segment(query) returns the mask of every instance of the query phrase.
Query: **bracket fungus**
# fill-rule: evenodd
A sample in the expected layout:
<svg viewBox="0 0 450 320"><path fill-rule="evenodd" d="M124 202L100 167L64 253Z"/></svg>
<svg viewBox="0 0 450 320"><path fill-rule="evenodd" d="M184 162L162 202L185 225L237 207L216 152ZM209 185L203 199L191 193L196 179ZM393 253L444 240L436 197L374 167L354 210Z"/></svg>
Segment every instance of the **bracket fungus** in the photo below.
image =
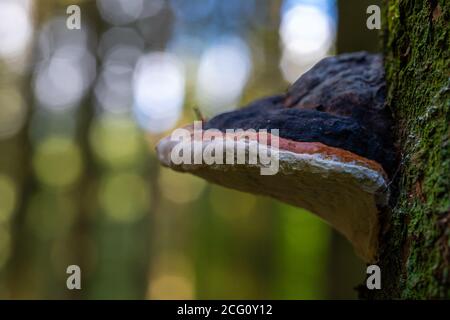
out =
<svg viewBox="0 0 450 320"><path fill-rule="evenodd" d="M322 218L345 236L353 245L357 254L367 263L377 260L380 213L380 208L387 206L389 195L388 181L395 161L395 155L391 134L391 115L385 104L385 89L384 72L381 55L358 52L323 59L296 81L285 94L258 100L241 109L221 114L203 123L199 133L192 125L184 128L190 139L174 140L173 135L164 138L157 144L157 153L162 164L175 170L194 174L214 183L242 191L269 196L284 202L306 209ZM263 172L268 166L267 162L249 160L262 158L261 149L269 156L276 156L277 171L271 173ZM201 161L177 161L172 157L181 150L190 154L184 160L196 159ZM229 133L230 129L254 130L255 134ZM202 161L201 156L213 150L214 161ZM243 162L236 158L244 153L248 160ZM217 132L224 133L220 140Z"/></svg>

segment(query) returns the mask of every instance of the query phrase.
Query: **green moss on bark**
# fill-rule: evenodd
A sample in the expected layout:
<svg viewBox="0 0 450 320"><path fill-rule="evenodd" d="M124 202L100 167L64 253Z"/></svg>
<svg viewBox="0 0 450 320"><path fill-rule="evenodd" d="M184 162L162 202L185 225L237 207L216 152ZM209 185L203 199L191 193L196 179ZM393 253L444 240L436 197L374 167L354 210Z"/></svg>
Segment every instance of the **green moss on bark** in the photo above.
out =
<svg viewBox="0 0 450 320"><path fill-rule="evenodd" d="M388 87L388 103L395 117L399 151L401 158L396 184L398 188L395 202L387 220L385 228L386 232L381 236L383 244L380 261L383 278L383 290L368 293L371 298L404 298L415 299L438 298L450 298L450 277L449 273L450 249L450 94L450 2L446 0L425 0L421 1L401 0L389 0L385 2L384 37L386 76Z"/></svg>

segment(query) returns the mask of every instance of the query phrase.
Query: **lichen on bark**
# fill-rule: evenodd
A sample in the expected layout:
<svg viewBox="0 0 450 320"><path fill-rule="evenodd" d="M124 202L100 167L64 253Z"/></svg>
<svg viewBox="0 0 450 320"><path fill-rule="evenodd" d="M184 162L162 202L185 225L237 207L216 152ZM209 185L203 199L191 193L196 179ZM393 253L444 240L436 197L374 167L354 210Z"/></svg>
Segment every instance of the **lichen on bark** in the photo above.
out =
<svg viewBox="0 0 450 320"><path fill-rule="evenodd" d="M395 201L384 226L384 233L380 235L382 244L381 256L379 264L382 272L382 289L375 292L364 292L361 296L372 298L406 298L411 299L450 298L450 118L450 2L446 0L425 0L421 1L399 0L385 0L383 37L386 74L388 90L387 102L392 111L396 125L397 143L401 160L394 184Z"/></svg>

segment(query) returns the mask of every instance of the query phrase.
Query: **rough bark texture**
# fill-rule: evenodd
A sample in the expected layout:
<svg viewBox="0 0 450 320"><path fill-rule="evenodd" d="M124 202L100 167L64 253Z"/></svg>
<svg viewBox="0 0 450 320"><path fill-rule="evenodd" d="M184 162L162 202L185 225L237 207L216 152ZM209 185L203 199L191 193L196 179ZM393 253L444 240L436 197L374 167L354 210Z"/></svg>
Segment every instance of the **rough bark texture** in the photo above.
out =
<svg viewBox="0 0 450 320"><path fill-rule="evenodd" d="M400 0L385 1L384 30L385 65L388 90L387 102L393 111L399 148L402 158L395 183L398 193L392 210L386 222L385 233L381 235L381 242L384 246L379 264L382 272L382 289L363 293L362 297L377 298L406 298L411 299L450 298L450 190L450 26L450 2L446 0L422 1Z"/></svg>

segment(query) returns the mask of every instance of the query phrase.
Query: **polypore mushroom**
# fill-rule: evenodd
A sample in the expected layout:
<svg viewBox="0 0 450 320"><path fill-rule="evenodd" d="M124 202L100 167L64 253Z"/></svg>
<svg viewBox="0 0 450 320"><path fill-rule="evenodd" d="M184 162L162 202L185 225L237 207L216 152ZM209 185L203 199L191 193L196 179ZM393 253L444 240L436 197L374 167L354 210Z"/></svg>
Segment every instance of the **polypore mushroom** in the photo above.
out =
<svg viewBox="0 0 450 320"><path fill-rule="evenodd" d="M381 56L362 52L325 58L302 76L290 87L286 94L259 100L242 109L221 114L203 123L200 131L191 126L185 128L186 135L192 139L174 139L173 135L162 139L158 144L157 151L162 164L175 170L194 174L212 182L235 189L256 194L266 195L308 210L324 219L345 236L353 245L357 254L367 262L374 262L377 257L380 208L387 205L389 196L388 181L395 159L391 135L391 117L385 104L385 91L384 72ZM266 150L269 156L276 155L278 169L272 174L260 170L267 169L267 162L250 162L261 156L260 150ZM258 134L227 133L221 140L217 134L229 129L257 130ZM202 161L201 156L207 153L217 160L221 156L225 159L234 161ZM245 154L249 160L244 163L236 161L239 154ZM179 161L180 149L188 152L181 160L195 159L197 161ZM269 130L278 129L279 138ZM234 152L230 157L230 140Z"/></svg>

